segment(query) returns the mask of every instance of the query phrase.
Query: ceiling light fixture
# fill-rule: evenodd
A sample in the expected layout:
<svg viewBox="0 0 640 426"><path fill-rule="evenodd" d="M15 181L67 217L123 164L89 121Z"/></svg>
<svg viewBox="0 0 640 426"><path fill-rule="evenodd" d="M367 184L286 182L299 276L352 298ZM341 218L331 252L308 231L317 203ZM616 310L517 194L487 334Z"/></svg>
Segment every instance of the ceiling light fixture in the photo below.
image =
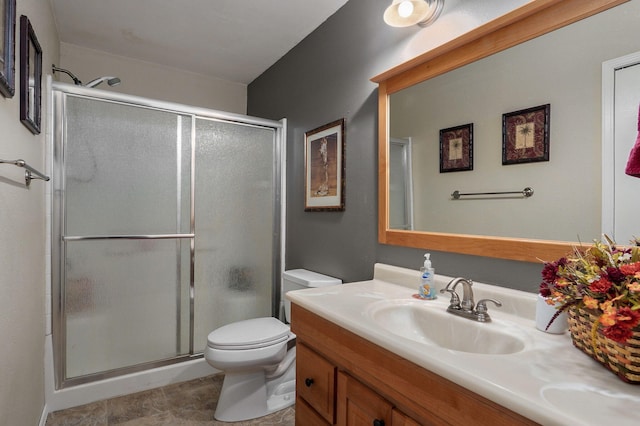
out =
<svg viewBox="0 0 640 426"><path fill-rule="evenodd" d="M384 17L385 24L395 27L406 27L414 25L418 25L424 27L430 24L436 20L440 14L444 4L444 0L393 0L391 5L385 10Z"/></svg>

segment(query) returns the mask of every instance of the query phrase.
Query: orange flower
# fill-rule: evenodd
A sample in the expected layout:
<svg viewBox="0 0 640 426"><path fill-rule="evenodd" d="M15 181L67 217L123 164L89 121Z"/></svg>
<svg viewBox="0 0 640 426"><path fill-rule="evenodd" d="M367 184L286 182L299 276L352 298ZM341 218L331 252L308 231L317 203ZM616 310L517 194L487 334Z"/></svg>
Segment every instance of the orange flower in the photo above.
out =
<svg viewBox="0 0 640 426"><path fill-rule="evenodd" d="M634 293L639 292L640 292L640 283L635 282L627 284L627 288L630 289L628 290Z"/></svg>
<svg viewBox="0 0 640 426"><path fill-rule="evenodd" d="M615 308L611 300L609 300L602 302L600 305L600 309L604 312L615 312Z"/></svg>
<svg viewBox="0 0 640 426"><path fill-rule="evenodd" d="M600 304L600 308L603 312L599 319L600 323L605 326L612 326L616 324L617 320L617 309L613 305L611 301L606 301Z"/></svg>
<svg viewBox="0 0 640 426"><path fill-rule="evenodd" d="M598 307L598 300L594 298L589 296L585 296L583 299L583 302L586 308L593 309L597 309Z"/></svg>
<svg viewBox="0 0 640 426"><path fill-rule="evenodd" d="M599 319L600 323L605 326L612 326L616 324L616 313L614 312L604 312Z"/></svg>

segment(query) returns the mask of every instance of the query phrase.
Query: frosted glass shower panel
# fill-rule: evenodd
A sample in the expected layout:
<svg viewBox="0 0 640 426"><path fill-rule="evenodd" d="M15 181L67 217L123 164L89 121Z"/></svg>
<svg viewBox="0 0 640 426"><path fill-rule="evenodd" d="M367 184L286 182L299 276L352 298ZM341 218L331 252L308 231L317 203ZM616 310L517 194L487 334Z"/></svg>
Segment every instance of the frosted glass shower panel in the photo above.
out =
<svg viewBox="0 0 640 426"><path fill-rule="evenodd" d="M276 313L275 287L279 282L281 242L281 123L238 115L230 122L228 114L164 102L53 83L52 216L52 333L56 390L194 359L204 351L208 332L226 323Z"/></svg>
<svg viewBox="0 0 640 426"><path fill-rule="evenodd" d="M173 357L189 353L188 341L181 336L189 336L189 312L180 301L188 298L189 240L119 240L73 241L66 243L67 262L64 300L66 312L67 379ZM181 285L185 277L186 270L187 282Z"/></svg>
<svg viewBox="0 0 640 426"><path fill-rule="evenodd" d="M251 126L200 119L196 119L196 164L195 197L197 201L195 208L196 226L195 253L195 303L194 348L196 352L203 350L206 344L207 334L217 327L238 320L272 315L272 297L274 285L274 230L276 195L275 187L276 147L274 130Z"/></svg>
<svg viewBox="0 0 640 426"><path fill-rule="evenodd" d="M189 215L191 160L191 117L148 108L67 95L66 102L64 153L66 197L66 235L110 235L188 233L190 229Z"/></svg>

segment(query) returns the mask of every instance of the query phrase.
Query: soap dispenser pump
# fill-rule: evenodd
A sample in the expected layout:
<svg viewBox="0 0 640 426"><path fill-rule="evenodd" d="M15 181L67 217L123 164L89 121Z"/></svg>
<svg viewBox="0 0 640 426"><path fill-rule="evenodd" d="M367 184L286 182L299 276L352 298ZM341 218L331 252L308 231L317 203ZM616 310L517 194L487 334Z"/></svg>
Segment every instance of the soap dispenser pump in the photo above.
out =
<svg viewBox="0 0 640 426"><path fill-rule="evenodd" d="M420 269L421 276L420 278L421 280L418 294L420 298L425 299L431 300L437 298L436 292L434 286L434 268L432 268L430 257L430 253L427 253L424 255L425 259L423 265Z"/></svg>

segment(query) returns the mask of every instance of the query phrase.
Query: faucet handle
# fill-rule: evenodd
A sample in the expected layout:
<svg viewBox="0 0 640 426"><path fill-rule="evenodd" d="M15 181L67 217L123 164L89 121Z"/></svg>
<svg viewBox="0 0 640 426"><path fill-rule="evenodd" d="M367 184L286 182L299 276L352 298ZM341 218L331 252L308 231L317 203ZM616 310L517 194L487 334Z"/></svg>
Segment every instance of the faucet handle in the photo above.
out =
<svg viewBox="0 0 640 426"><path fill-rule="evenodd" d="M486 298L488 299L482 299L478 301L476 307L476 311L486 313L488 309L487 310L486 302L490 302L494 303L497 307L501 307L502 303L501 302L494 299Z"/></svg>
<svg viewBox="0 0 640 426"><path fill-rule="evenodd" d="M460 300L458 294L453 290L448 288L440 289L440 293L443 293L447 292L451 293L451 298L449 304L451 305L448 307L458 309L460 308Z"/></svg>
<svg viewBox="0 0 640 426"><path fill-rule="evenodd" d="M487 302L492 302L498 307L502 306L501 302L494 299L487 298L489 299L482 299L478 301L475 309L475 313L478 321L483 322L487 322L492 321L488 313L488 309L486 305Z"/></svg>

